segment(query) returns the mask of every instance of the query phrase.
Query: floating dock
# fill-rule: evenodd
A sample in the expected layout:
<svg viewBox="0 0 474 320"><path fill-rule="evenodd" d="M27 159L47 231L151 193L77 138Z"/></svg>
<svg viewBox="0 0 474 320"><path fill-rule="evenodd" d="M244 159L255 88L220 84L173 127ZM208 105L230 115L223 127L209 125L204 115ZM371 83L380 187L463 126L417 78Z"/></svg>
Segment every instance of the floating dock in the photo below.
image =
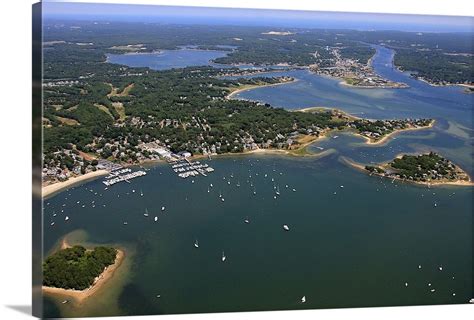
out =
<svg viewBox="0 0 474 320"><path fill-rule="evenodd" d="M198 161L192 162L187 159L184 161L173 164L172 166L173 171L180 177L184 179L185 178L198 176L200 175L205 176L209 173L213 172L215 170L207 164L201 163Z"/></svg>
<svg viewBox="0 0 474 320"><path fill-rule="evenodd" d="M130 180L139 177L143 176L147 174L145 171L141 170L133 172L130 168L125 168L110 173L106 178L106 179L101 182L107 186L111 186L117 183L126 181L124 182L130 183Z"/></svg>

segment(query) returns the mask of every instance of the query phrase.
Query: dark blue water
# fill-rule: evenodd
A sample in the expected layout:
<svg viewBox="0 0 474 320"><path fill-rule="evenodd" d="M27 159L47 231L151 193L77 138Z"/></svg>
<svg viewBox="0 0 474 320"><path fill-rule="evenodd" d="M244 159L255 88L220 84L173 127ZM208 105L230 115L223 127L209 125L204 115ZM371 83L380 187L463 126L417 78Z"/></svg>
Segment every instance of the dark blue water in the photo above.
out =
<svg viewBox="0 0 474 320"><path fill-rule="evenodd" d="M319 77L302 70L282 73L297 76L299 82L243 92L238 97L255 99L291 109L312 106L333 106L355 114L376 118L434 117L438 122L433 129L402 133L382 146L367 146L362 140L347 133L335 133L310 147L320 153L319 147L333 151L327 157L241 156L216 158L208 163L217 170L207 177L182 180L165 164L150 165L147 176L105 189L100 179L63 192L45 201L44 220L45 253L64 236L78 229L85 230L91 243L120 244L135 248L127 283L114 289L118 296L92 300L81 307L81 315L96 315L99 302L107 305L108 315L235 311L455 303L466 303L472 296L472 216L473 188L451 186L430 188L372 177L357 171L341 162L341 155L363 163L386 161L403 152L437 150L472 173L472 98L456 87L436 88L411 79L391 67L390 51L380 47L373 63L377 71L393 80L395 75L410 85L410 89L350 89L339 85L337 80ZM74 304L60 305L61 298L55 298L63 315L76 315ZM226 263L221 262L222 250L227 255ZM282 224L290 225L290 232L283 231ZM308 299L304 305L299 302L303 294ZM275 199L275 187L279 188L281 195ZM195 239L199 240L199 250L193 247ZM143 216L146 208L151 215L147 218ZM167 206L164 213L160 211L161 206ZM226 199L220 202L219 192ZM155 214L160 220L153 222Z"/></svg>

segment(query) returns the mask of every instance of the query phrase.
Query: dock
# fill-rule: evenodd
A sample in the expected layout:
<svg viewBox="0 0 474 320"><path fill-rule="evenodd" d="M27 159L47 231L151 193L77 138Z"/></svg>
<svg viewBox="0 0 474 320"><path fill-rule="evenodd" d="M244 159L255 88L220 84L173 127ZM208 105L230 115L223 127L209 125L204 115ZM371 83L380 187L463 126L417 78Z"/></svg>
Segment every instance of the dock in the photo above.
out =
<svg viewBox="0 0 474 320"><path fill-rule="evenodd" d="M214 169L205 163L201 163L198 161L193 162L186 158L184 161L180 161L172 165L173 171L180 177L184 179L190 177L194 177L202 175L202 176L207 177L207 174L214 172Z"/></svg>
<svg viewBox="0 0 474 320"><path fill-rule="evenodd" d="M118 183L123 182L131 183L130 182L130 180L139 177L143 176L147 174L144 170L140 170L132 172L133 171L129 168L124 168L112 172L101 182L107 186L111 186Z"/></svg>

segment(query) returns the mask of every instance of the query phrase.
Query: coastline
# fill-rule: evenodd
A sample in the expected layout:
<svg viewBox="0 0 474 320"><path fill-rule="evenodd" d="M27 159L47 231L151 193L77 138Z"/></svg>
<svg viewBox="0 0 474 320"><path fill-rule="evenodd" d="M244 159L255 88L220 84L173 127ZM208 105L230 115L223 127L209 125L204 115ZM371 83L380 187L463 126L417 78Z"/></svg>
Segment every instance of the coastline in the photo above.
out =
<svg viewBox="0 0 474 320"><path fill-rule="evenodd" d="M420 130L429 129L433 127L436 121L437 120L433 120L428 126L422 127L414 127L396 130L384 136L380 139L379 140L375 140L373 139L356 132L353 132L354 135L359 136L365 139L366 140L365 144L375 146L379 145L383 145L388 142L389 139L395 135L407 131L415 131Z"/></svg>
<svg viewBox="0 0 474 320"><path fill-rule="evenodd" d="M96 171L90 172L80 176L72 177L65 181L58 182L51 184L42 187L42 197L44 198L68 188L79 183L94 179L94 178L110 174L108 170L98 170Z"/></svg>
<svg viewBox="0 0 474 320"><path fill-rule="evenodd" d="M399 66L395 66L397 70L403 73L409 73L410 75L409 76L414 79L425 83L433 87L459 87L469 89L474 89L474 84L452 83L441 84L433 83L430 81L422 77L418 77L415 75L413 75L410 73L415 71L406 70Z"/></svg>
<svg viewBox="0 0 474 320"><path fill-rule="evenodd" d="M344 79L337 84L351 88L366 89L405 89L410 88L410 86L404 83L399 83L391 85L372 86L356 85L351 84L347 83ZM337 78L340 79L342 78Z"/></svg>
<svg viewBox="0 0 474 320"><path fill-rule="evenodd" d="M298 81L299 80L295 78L295 79L288 81L281 82L277 83L270 84L256 85L245 85L241 86L244 88L237 88L229 93L230 94L226 95L225 99L231 99L237 94L245 91L252 90L258 88L269 87L281 85L286 84L293 83Z"/></svg>
<svg viewBox="0 0 474 320"><path fill-rule="evenodd" d="M77 290L67 289L52 287L42 286L43 293L62 296L73 299L76 304L81 304L87 299L96 294L106 284L114 277L115 272L119 269L123 262L126 256L124 249L117 249L117 254L115 260L113 264L105 268L103 272L99 275L97 279L92 286L86 289L82 290ZM61 249L69 248L70 246L64 238L61 244Z"/></svg>
<svg viewBox="0 0 474 320"><path fill-rule="evenodd" d="M431 181L429 182L408 180L397 177L387 177L383 175L375 173L370 173L365 169L365 165L354 161L353 160L343 156L338 159L344 163L348 165L353 168L363 172L370 176L374 175L383 178L400 181L401 182L431 187L432 186L445 186L449 185L456 186L470 186L468 187L474 186L474 183L469 175L465 173L469 179L468 181L464 180L446 181ZM387 163L378 164L379 168L387 165ZM401 156L399 155L397 158Z"/></svg>

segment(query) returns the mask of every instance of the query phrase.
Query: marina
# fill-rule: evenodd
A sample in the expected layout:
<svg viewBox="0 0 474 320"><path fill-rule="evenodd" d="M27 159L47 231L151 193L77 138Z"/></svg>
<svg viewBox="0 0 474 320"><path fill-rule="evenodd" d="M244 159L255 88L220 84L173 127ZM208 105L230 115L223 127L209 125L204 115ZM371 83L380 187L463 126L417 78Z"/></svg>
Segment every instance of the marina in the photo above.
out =
<svg viewBox="0 0 474 320"><path fill-rule="evenodd" d="M201 163L197 161L192 162L187 159L173 164L172 167L173 171L180 177L184 179L190 177L202 176L206 177L210 173L214 172L214 169L206 163Z"/></svg>
<svg viewBox="0 0 474 320"><path fill-rule="evenodd" d="M130 183L130 179L131 180L135 178L144 176L147 174L145 170L140 170L132 172L133 171L129 168L126 168L115 171L112 171L109 176L107 176L105 180L101 182L108 187L116 184L121 182L125 182Z"/></svg>

